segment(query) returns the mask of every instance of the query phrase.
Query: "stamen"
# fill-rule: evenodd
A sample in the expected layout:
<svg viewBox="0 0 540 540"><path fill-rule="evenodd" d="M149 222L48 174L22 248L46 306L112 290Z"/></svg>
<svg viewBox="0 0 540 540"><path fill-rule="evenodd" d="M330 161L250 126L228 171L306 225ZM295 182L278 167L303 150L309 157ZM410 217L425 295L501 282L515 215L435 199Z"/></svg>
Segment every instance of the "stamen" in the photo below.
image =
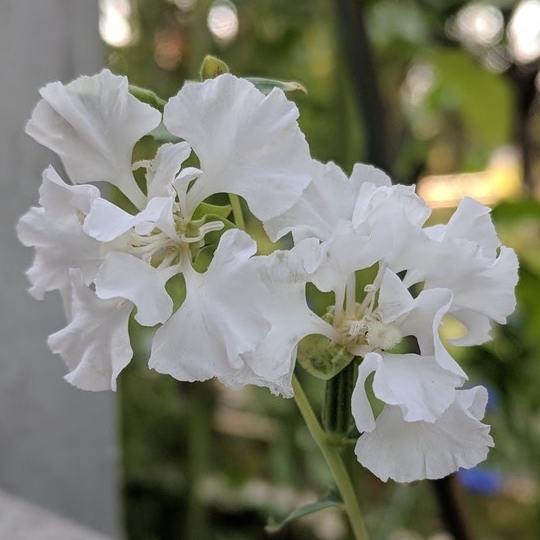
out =
<svg viewBox="0 0 540 540"><path fill-rule="evenodd" d="M224 228L224 223L219 221L215 221L203 225L199 227L199 234L196 236L187 236L185 232L180 235L181 240L186 243L193 243L200 242L204 237L208 233L214 231L218 231Z"/></svg>

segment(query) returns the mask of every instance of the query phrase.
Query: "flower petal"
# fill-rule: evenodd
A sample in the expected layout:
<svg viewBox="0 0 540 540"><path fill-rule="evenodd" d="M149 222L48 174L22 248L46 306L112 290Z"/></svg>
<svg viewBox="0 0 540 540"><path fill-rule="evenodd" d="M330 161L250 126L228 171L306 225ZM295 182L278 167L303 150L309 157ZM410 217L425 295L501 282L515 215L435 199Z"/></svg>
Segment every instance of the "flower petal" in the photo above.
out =
<svg viewBox="0 0 540 540"><path fill-rule="evenodd" d="M371 229L365 226L354 229L350 223L342 222L334 231L332 237L321 244L317 249L306 255L304 262L306 270L311 274L310 279L318 289L324 292L334 291L337 297L343 297L346 284L351 274L358 270L369 268L383 257L391 241L387 227L379 224Z"/></svg>
<svg viewBox="0 0 540 540"><path fill-rule="evenodd" d="M358 440L355 451L359 462L384 481L392 479L398 482L409 482L425 479L435 479L444 477L460 468L471 468L486 458L489 447L493 447L493 441L489 433L490 428L480 422L483 417L487 400L487 393L484 387L476 387L472 389L458 391L454 402L435 423L422 421L414 422L404 422L400 408L386 405L376 421L376 427L373 431L363 434Z"/></svg>
<svg viewBox="0 0 540 540"><path fill-rule="evenodd" d="M166 282L174 275L181 271L177 266L160 269L154 268L145 262L129 254L120 252L109 252L106 256L103 264L99 270L95 279L96 295L102 299L122 298L129 300L137 307L137 313L134 318L143 326L153 326L159 323L163 323L171 316L173 309L173 301L165 289Z"/></svg>
<svg viewBox="0 0 540 540"><path fill-rule="evenodd" d="M458 344L480 344L486 340L486 329L490 319L502 324L506 322L506 318L515 308L516 302L514 289L518 279L518 260L514 250L502 246L497 259L490 259L484 256L477 244L465 240L461 241L449 238L441 245L442 251L432 262L431 268L426 272L424 288L434 288L441 287L450 289L453 294L453 301L449 312L466 326L471 334L459 340ZM479 324L480 331L471 324Z"/></svg>
<svg viewBox="0 0 540 540"><path fill-rule="evenodd" d="M365 384L368 377L372 373L378 368L379 362L379 355L375 354L368 354L361 363L358 369L358 376L352 396L351 410L357 429L361 432L368 432L373 430L376 426L375 420L370 402L366 393Z"/></svg>
<svg viewBox="0 0 540 540"><path fill-rule="evenodd" d="M402 336L412 336L416 337L422 356L434 356L440 366L460 377L462 383L456 383L457 387L467 380L466 374L446 350L439 335L439 329L452 304L453 298L452 292L447 289L425 289L414 299L398 276L386 268L379 292L379 304L376 310L385 324L391 323L398 328Z"/></svg>
<svg viewBox="0 0 540 540"><path fill-rule="evenodd" d="M146 175L147 185L147 195L148 199L156 197L166 197L175 196L174 190L172 185L177 173L179 172L182 164L190 155L191 149L186 142L175 143L177 144L168 143L160 146L158 150L155 158L150 164L149 170Z"/></svg>
<svg viewBox="0 0 540 540"><path fill-rule="evenodd" d="M81 269L85 283L89 284L93 279L102 261L99 243L85 234L80 221L82 212L87 208L93 198L99 196L99 191L93 186L72 186L65 184L51 167L44 171L40 199L46 208L33 207L22 217L17 226L17 234L23 245L35 247L36 251L32 267L26 272L32 286L28 291L38 299L42 299L45 292L58 289L65 292L69 289L69 268L77 268Z"/></svg>
<svg viewBox="0 0 540 540"><path fill-rule="evenodd" d="M174 226L173 209L173 197L157 197L149 200L145 208L135 215L129 214L114 204L102 198L98 198L93 202L90 212L84 221L84 231L93 238L101 242L110 242L118 238L123 234L134 228L137 233L145 235L150 233L155 227L159 228L175 240L179 240Z"/></svg>
<svg viewBox="0 0 540 540"><path fill-rule="evenodd" d="M333 163L321 164L313 159L312 166L313 180L304 191L299 199L290 209L276 217L264 223L265 229L270 238L275 241L291 231L296 244L306 238L312 237L324 240L330 237L337 223L351 218L360 185L360 183L351 181L339 167Z"/></svg>
<svg viewBox="0 0 540 540"><path fill-rule="evenodd" d="M85 286L81 272L77 270L71 270L72 286L72 320L65 328L49 336L48 343L53 353L60 354L71 371L65 377L68 382L81 389L94 391L116 389L116 378L133 356L128 331L128 320L134 305L129 302L123 302L118 299L110 300L99 299L92 290Z"/></svg>
<svg viewBox="0 0 540 540"><path fill-rule="evenodd" d="M410 422L421 420L433 422L443 413L454 400L455 396L455 387L462 384L462 378L440 367L433 356L420 356L416 354L407 354L369 353L378 357L378 363L373 382L373 388L375 396L388 405L396 405L400 407L405 421Z"/></svg>
<svg viewBox="0 0 540 540"><path fill-rule="evenodd" d="M287 210L300 196L304 188L309 184L311 161L307 144L296 122L299 113L295 105L287 99L282 91L275 89L267 96L259 92L252 83L228 74L199 83L187 82L179 93L169 101L165 108L164 122L170 132L184 139L192 147L200 161L200 168L203 172L188 193L190 213L208 196L219 192L233 193L244 197L254 215L262 220L267 220Z"/></svg>
<svg viewBox="0 0 540 540"><path fill-rule="evenodd" d="M306 299L305 287L308 277L303 268L301 257L297 253L304 248L301 244L290 251L275 251L271 255L254 257L253 261L261 279L268 289L268 297L261 307L272 325L270 331L263 341L252 351L241 356L260 381L255 384L269 387L273 393L293 397L291 381L294 368L298 343L304 337L310 334L323 334L331 339L337 337L333 328L309 309Z"/></svg>
<svg viewBox="0 0 540 540"><path fill-rule="evenodd" d="M59 155L72 181L77 184L104 181L109 182L119 187L134 204L140 208L144 205L144 196L136 184L131 171L132 150L136 142L159 125L161 118L160 112L141 102L129 94L127 78L113 75L109 70L103 70L100 74L90 77L82 77L65 86L59 82L49 84L40 91L43 99L37 105L27 126L27 133Z"/></svg>
<svg viewBox="0 0 540 540"><path fill-rule="evenodd" d="M501 244L490 216L490 208L469 197L465 197L460 203L458 207L446 225L437 226L437 228L433 227L425 230L431 237L441 241L446 237L449 237L469 240L479 245L482 249L483 255L494 259L497 255L496 251Z"/></svg>
<svg viewBox="0 0 540 540"><path fill-rule="evenodd" d="M187 293L185 301L175 314L157 331L153 343L149 366L162 373L168 373L179 380L194 381L218 377L226 386L239 387L238 379L242 379L248 369L240 355L254 349L270 331L270 323L261 312L259 300L268 294L251 259L256 251L256 244L247 234L238 230L228 230L223 235L206 274L199 274L189 267L184 270Z"/></svg>

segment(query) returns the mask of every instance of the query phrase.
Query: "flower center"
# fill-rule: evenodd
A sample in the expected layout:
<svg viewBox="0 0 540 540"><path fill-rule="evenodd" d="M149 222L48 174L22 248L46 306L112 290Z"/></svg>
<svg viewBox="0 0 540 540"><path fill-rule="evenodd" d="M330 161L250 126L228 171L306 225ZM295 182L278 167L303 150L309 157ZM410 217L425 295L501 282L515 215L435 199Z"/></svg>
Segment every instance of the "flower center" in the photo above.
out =
<svg viewBox="0 0 540 540"><path fill-rule="evenodd" d="M127 250L155 268L165 268L180 260L181 253L193 245L197 247L204 247L204 238L207 233L221 230L225 225L220 221L205 222L205 218L198 220L187 220L176 213L173 217L173 224L167 232L156 227L148 234L139 234L134 227L131 231Z"/></svg>
<svg viewBox="0 0 540 540"><path fill-rule="evenodd" d="M373 349L388 350L393 348L402 340L403 336L400 330L396 326L382 322L376 313L367 313L360 317L345 318L338 328L343 338L343 342L347 348L363 345L367 345ZM357 304L357 308L361 307Z"/></svg>

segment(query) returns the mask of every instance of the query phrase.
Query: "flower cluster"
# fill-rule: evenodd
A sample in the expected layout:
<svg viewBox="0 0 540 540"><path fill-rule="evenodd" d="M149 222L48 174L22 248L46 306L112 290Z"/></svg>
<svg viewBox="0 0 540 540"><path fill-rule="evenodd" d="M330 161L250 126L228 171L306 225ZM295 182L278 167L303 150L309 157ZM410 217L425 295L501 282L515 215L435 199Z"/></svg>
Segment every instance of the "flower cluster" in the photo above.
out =
<svg viewBox="0 0 540 540"><path fill-rule="evenodd" d="M60 290L69 323L49 338L50 349L62 356L70 371L65 379L81 389L94 390L116 389L116 378L133 356L127 327L132 314L140 326L157 327L152 342L149 367L183 381L217 379L233 389L250 383L268 388L275 394L292 397L292 375L297 361L314 375L328 380L353 361L359 365L351 412L360 433L355 452L360 462L381 478L402 481L442 477L461 467L469 468L484 459L492 442L488 427L482 423L487 397L485 388L461 389L467 377L446 349L438 331L450 317L460 322L465 332L453 345L474 345L489 341L492 322L503 323L514 308L518 264L514 251L501 246L486 207L466 198L446 226L423 227L431 211L409 186L392 185L385 173L366 165L356 165L349 179L334 163L323 165L311 159L305 139L297 124L298 110L277 87L265 96L251 82L226 74L199 83L189 82L166 104L163 114L130 94L127 80L106 70L93 77L82 77L66 86L54 82L41 90L42 97L27 126L28 134L58 154L72 183L66 183L51 166L44 171L39 204L21 218L17 230L22 243L36 248L35 260L28 272L31 293L39 299L48 291ZM242 197L252 215L262 223L269 238L275 242L290 234L293 247L262 256L236 214L235 225L228 220L231 207L209 204L208 197L221 193ZM132 163L135 143L159 127L177 140L160 146L154 158ZM322 317L311 310L305 290L308 282L335 298ZM103 197L95 182L113 184L126 196L129 212ZM185 284L185 299L175 312L168 281L182 273ZM361 290L357 283L358 271L372 269L373 280ZM365 384L373 373L372 391L381 412L375 417ZM403 338L416 339L417 351L402 353Z"/></svg>

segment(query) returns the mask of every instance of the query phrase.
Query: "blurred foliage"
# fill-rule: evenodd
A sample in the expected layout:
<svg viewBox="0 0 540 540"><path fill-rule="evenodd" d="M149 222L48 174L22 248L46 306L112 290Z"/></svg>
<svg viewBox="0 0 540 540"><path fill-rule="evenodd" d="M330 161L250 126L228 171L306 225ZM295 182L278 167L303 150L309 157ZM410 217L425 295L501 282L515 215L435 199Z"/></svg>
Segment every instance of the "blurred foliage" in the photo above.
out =
<svg viewBox="0 0 540 540"><path fill-rule="evenodd" d="M182 384L146 369L148 332L133 325L138 342L136 358L121 376L122 416L126 526L129 540L216 539L230 540L269 538L263 530L269 514L278 522L298 506L315 501L331 483L330 476L291 400L277 399L257 387L231 393L213 383ZM383 100L388 147L396 180L414 184L421 175L481 170L496 147L516 143L526 157L538 142L537 91L531 95L530 67L508 62L504 69L489 67L490 55L506 53L505 34L493 45L472 46L460 41L448 31L460 9L471 3L452 0L357 0L364 7L365 29L372 45L379 92ZM299 81L308 89L308 96L296 92L289 95L300 108L300 123L316 159L337 161L347 172L367 155L362 109L371 105L357 102L341 38L350 28L338 27L335 0L236 0L238 35L228 43L216 39L208 29L207 16L216 3L209 0L132 0L131 23L137 38L130 46L109 48L109 64L114 71L127 74L132 84L148 88L164 99L176 93L186 79L196 79L204 55L217 55L238 75ZM505 244L516 248L520 257L519 308L506 327L497 329L494 343L468 350L461 358L472 374L471 381L487 383L494 404L488 416L497 445L486 463L508 479L502 492L487 494L464 493L468 514L478 539L537 539L540 528L540 506L537 492L540 475L540 205L534 200L499 203L492 213ZM354 464L369 526L376 540L431 538L443 529L427 482L412 486L384 485ZM335 510L326 510L317 519L305 518L283 528L271 538L346 538L346 529ZM317 409L323 393L318 380L304 381ZM506 25L517 2L492 0L491 5L500 7ZM168 285L182 292L184 282L179 278Z"/></svg>

